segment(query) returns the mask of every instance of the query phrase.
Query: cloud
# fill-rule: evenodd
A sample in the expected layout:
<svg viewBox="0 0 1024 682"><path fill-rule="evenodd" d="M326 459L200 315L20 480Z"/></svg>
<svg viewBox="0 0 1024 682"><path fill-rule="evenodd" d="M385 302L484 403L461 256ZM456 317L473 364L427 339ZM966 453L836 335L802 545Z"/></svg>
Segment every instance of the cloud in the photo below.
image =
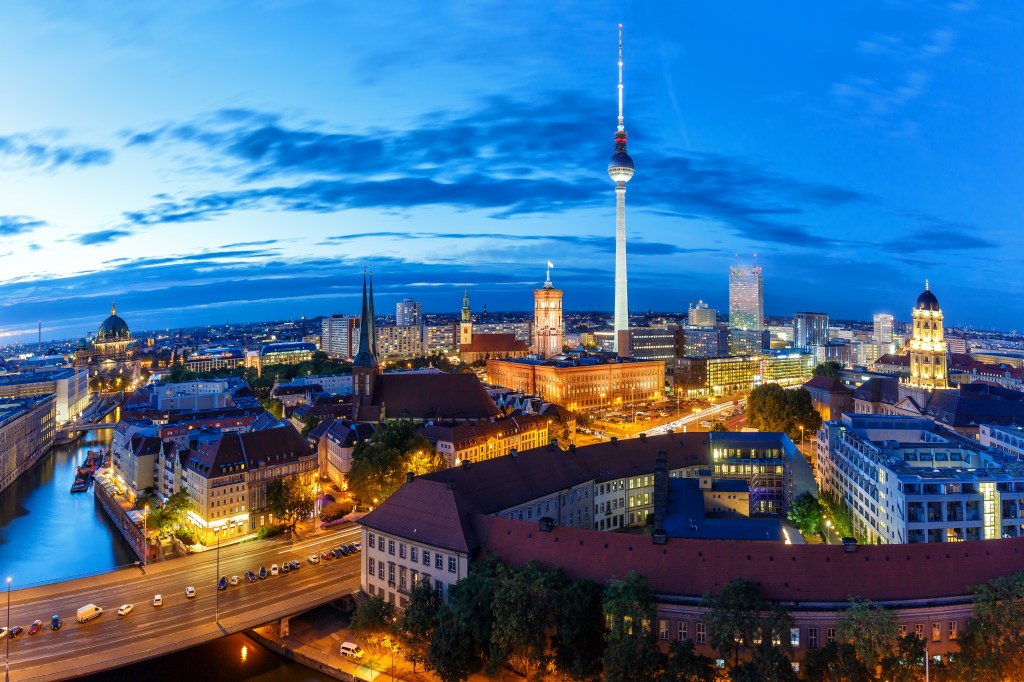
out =
<svg viewBox="0 0 1024 682"><path fill-rule="evenodd" d="M956 251L964 251L996 248L1000 244L981 236L976 227L966 224L930 218L921 214L916 214L923 222L909 229L899 236L884 243L884 248L898 258L905 258L919 254ZM912 264L916 261L910 259L907 264Z"/></svg>
<svg viewBox="0 0 1024 682"><path fill-rule="evenodd" d="M55 135L41 135L16 134L0 137L0 159L5 157L18 166L25 166L55 169L65 166L81 168L91 166L109 164L113 156L111 150L83 145L70 145L60 144L54 139Z"/></svg>
<svg viewBox="0 0 1024 682"><path fill-rule="evenodd" d="M108 229L95 232L83 234L74 237L75 241L82 245L90 245L105 244L132 234L130 231L118 229Z"/></svg>
<svg viewBox="0 0 1024 682"><path fill-rule="evenodd" d="M46 226L48 222L22 215L10 215L4 216L0 215L0 236L10 237L30 232L38 228Z"/></svg>

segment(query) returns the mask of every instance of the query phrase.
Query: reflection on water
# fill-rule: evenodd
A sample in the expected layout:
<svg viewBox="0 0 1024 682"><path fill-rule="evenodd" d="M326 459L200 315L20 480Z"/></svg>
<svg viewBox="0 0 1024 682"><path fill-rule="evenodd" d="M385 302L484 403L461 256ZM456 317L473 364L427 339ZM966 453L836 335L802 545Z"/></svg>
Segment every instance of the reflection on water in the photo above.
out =
<svg viewBox="0 0 1024 682"><path fill-rule="evenodd" d="M13 578L14 589L27 584L57 581L79 575L102 572L134 561L136 557L103 511L94 501L92 490L75 494L70 493L77 467L84 459L87 448L106 446L110 441L112 430L88 432L75 443L55 447L34 466L0 494L0 573Z"/></svg>
<svg viewBox="0 0 1024 682"><path fill-rule="evenodd" d="M202 682L208 680L227 682L325 682L332 679L269 651L244 634L238 634L216 640L188 650L160 657L115 670L82 678L85 682L120 682L124 680L145 680L149 682L178 682L183 679L192 682Z"/></svg>

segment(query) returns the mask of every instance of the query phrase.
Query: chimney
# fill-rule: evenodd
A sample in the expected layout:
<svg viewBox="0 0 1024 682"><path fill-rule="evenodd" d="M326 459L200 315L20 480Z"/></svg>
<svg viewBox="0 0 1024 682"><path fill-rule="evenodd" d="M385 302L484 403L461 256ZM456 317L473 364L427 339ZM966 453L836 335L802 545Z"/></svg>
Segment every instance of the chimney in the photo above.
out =
<svg viewBox="0 0 1024 682"><path fill-rule="evenodd" d="M652 531L652 543L655 545L663 545L667 544L668 537L666 532L663 528L657 527Z"/></svg>
<svg viewBox="0 0 1024 682"><path fill-rule="evenodd" d="M415 473L411 471L408 471L406 475L406 483L411 483L415 477Z"/></svg>
<svg viewBox="0 0 1024 682"><path fill-rule="evenodd" d="M857 552L858 546L858 542L856 538L852 537L842 537L842 543L844 552L851 553Z"/></svg>
<svg viewBox="0 0 1024 682"><path fill-rule="evenodd" d="M554 521L552 517L545 516L539 519L539 532L552 532L554 525Z"/></svg>
<svg viewBox="0 0 1024 682"><path fill-rule="evenodd" d="M654 489L653 494L654 524L654 528L659 529L663 529L663 521L667 511L668 499L668 455L666 450L659 450L656 458L654 470Z"/></svg>
<svg viewBox="0 0 1024 682"><path fill-rule="evenodd" d="M468 470L470 467L471 463L469 459L463 459L461 463L461 465L464 470Z"/></svg>

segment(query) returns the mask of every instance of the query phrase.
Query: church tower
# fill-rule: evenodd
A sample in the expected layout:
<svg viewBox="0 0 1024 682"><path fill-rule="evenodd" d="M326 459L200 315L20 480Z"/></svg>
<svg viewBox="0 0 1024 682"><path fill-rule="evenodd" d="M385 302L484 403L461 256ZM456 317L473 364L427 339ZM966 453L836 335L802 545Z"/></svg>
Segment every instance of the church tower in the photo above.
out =
<svg viewBox="0 0 1024 682"><path fill-rule="evenodd" d="M546 359L561 353L563 345L563 334L562 305L563 291L555 288L550 278L550 271L553 266L549 260L548 265L546 280L542 288L535 290L534 349L535 353Z"/></svg>
<svg viewBox="0 0 1024 682"><path fill-rule="evenodd" d="M468 288L464 292L463 304L461 312L461 318L459 338L459 343L460 347L472 345L473 328L469 303Z"/></svg>
<svg viewBox="0 0 1024 682"><path fill-rule="evenodd" d="M359 348L353 363L353 394L354 416L358 419L359 407L373 404L374 391L380 368L374 351L376 347L375 334L375 321L373 315L372 286L372 276L371 274L369 296L367 290L367 278L364 270Z"/></svg>
<svg viewBox="0 0 1024 682"><path fill-rule="evenodd" d="M930 290L926 279L925 289L918 298L912 313L913 321L913 330L910 345L910 372L909 385L916 388L929 389L948 389L947 370L947 345L944 340L943 325L943 315L936 297Z"/></svg>

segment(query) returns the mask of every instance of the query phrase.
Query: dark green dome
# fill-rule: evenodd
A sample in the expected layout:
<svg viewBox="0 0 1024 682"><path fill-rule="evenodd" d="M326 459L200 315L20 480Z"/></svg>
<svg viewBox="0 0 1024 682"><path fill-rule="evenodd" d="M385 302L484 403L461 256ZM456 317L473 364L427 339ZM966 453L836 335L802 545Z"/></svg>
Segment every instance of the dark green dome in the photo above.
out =
<svg viewBox="0 0 1024 682"><path fill-rule="evenodd" d="M131 334L127 324L123 319L116 314L116 306L112 304L111 314L100 326L98 330L96 339L98 342L111 341L126 341L131 339Z"/></svg>

